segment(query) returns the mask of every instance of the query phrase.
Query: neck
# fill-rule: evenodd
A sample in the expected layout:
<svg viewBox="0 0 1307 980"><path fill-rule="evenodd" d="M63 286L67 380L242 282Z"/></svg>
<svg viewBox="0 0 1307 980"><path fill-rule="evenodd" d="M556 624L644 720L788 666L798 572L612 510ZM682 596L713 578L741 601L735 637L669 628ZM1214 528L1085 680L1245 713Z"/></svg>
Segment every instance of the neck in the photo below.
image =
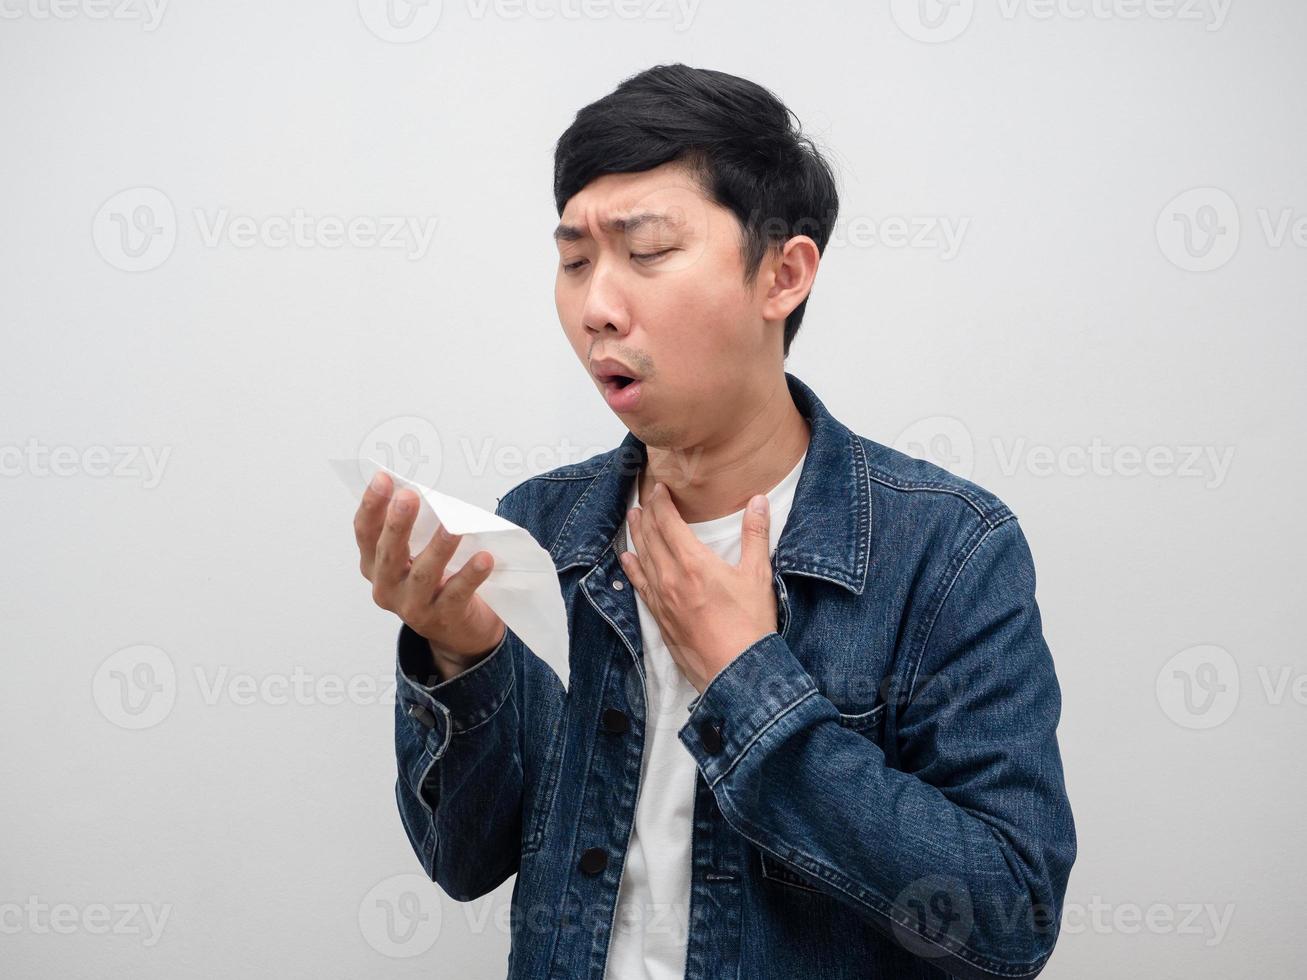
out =
<svg viewBox="0 0 1307 980"><path fill-rule="evenodd" d="M723 517L744 509L752 495L769 492L795 467L808 447L811 427L794 404L783 373L778 373L773 383L747 413L744 425L715 440L692 446L676 448L647 446L647 465L640 470L639 501L643 508L657 481L663 483L684 522L697 523Z"/></svg>

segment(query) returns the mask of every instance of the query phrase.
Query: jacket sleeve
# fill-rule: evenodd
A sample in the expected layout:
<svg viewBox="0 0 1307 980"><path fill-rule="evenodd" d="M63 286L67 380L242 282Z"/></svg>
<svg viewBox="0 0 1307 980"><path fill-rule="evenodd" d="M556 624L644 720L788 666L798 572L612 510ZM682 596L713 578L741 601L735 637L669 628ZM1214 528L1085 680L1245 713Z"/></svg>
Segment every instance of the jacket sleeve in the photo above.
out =
<svg viewBox="0 0 1307 980"><path fill-rule="evenodd" d="M442 683L435 671L426 639L402 623L397 646L394 734L398 773L395 790L399 813L408 838L427 875L457 901L469 901L488 893L517 871L523 849L534 842L524 837L524 811L531 812L545 742L561 723L564 693L560 680L508 627L500 644L473 667ZM509 510L512 491L500 500L496 513L521 523Z"/></svg>
<svg viewBox="0 0 1307 980"><path fill-rule="evenodd" d="M1012 515L976 530L941 581L898 704L895 769L875 741L840 724L838 707L821 694L782 636L773 632L754 643L718 673L700 695L678 736L694 757L727 821L756 846L803 875L819 891L859 911L913 954L960 978L1033 977L1041 971L1054 946L1077 842L1055 734L1062 700L1050 652L1043 638L1031 556L1022 531Z"/></svg>

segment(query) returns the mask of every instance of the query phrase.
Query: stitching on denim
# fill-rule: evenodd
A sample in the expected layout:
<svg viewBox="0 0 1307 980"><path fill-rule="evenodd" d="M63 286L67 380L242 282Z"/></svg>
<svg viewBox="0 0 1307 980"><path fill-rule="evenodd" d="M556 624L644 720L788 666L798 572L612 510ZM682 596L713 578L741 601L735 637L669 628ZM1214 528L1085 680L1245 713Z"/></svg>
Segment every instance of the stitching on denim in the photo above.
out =
<svg viewBox="0 0 1307 980"><path fill-rule="evenodd" d="M570 511L549 549L552 558L558 546L575 521L577 513L595 485L594 479L598 474L590 476L591 482L580 495Z"/></svg>
<svg viewBox="0 0 1307 980"><path fill-rule="evenodd" d="M567 728L567 716L565 707L563 717L551 740L542 764L545 781L543 799L538 798L537 811L533 816L533 822L539 826L528 829L529 834L523 844L522 855L530 855L536 853L542 847L549 819L552 814L557 793L562 781L561 768L565 755ZM524 790L525 788L525 765L524 772Z"/></svg>
<svg viewBox="0 0 1307 980"><path fill-rule="evenodd" d="M802 858L821 871L804 870L810 875L826 882L846 894L861 906L869 908L898 925L912 930L914 934L943 950L964 959L988 973L1009 978L1032 976L1037 973L1051 954L1051 950L1027 964L1020 964L1024 969L999 965L962 942L957 943L958 949L951 949L916 933L910 917L900 921L893 916L894 906L873 889L863 887L840 872L796 848L791 848L792 855ZM781 861L789 860L761 842L766 833L742 814L733 801L727 788L723 786L719 803L725 816L727 808L731 811L738 830L759 847L773 854ZM857 896L847 885L859 887L887 908L883 909ZM745 752L741 750L731 768L744 756ZM791 709L806 700L806 696L794 704ZM788 709L777 716L776 721L788 713ZM712 784L715 793L719 779Z"/></svg>
<svg viewBox="0 0 1307 980"><path fill-rule="evenodd" d="M578 790L580 798L584 802L588 786L593 777L592 767L597 739L589 739L590 748L582 771L586 775ZM593 568L578 582L577 590L584 595L595 612L623 637L623 644L626 643L624 636L601 609L585 587L585 578L594 572ZM561 930L555 928L546 961L548 964L546 976L554 976L553 968L558 956ZM571 821L572 833L568 854L574 854L579 843L582 820ZM642 781L637 771L636 782L636 806L638 807ZM566 884L575 873L576 863L568 863ZM609 672L612 668L610 662L601 681L600 691L606 686ZM628 843L635 824L632 819L632 830L628 830ZM624 859L622 873L624 875L626 864Z"/></svg>
<svg viewBox="0 0 1307 980"><path fill-rule="evenodd" d="M864 712L851 714L840 712L838 716L846 722L845 727L858 731L862 731L864 726L875 723L877 716L884 712L888 702L884 702Z"/></svg>
<svg viewBox="0 0 1307 980"><path fill-rule="evenodd" d="M850 438L855 451L855 468L860 468L863 478L866 506L860 510L857 529L857 548L855 560L861 564L863 573L855 592L860 595L864 592L870 563L870 531L873 523L870 466L866 456L866 450L863 440L850 431Z"/></svg>
<svg viewBox="0 0 1307 980"><path fill-rule="evenodd" d="M428 844L434 833L434 822L429 810L419 791L415 796L419 804L428 815L425 830L417 847L422 852L420 856L424 869L431 878L430 868L434 866L433 860L429 860L427 855L432 854ZM408 818L407 809L401 796L401 792L405 790L412 793L411 789L407 786L402 778L397 777L395 784L395 796L397 806L402 823L411 842L418 840L418 836Z"/></svg>
<svg viewBox="0 0 1307 980"><path fill-rule="evenodd" d="M431 766L427 766L418 779L416 791L405 782L404 777L395 777L395 804L400 812L400 821L404 826L404 831L408 836L410 845L417 840L417 833L408 817L408 811L400 794L405 791L411 794L426 815L426 828L422 835L422 843L415 846L421 852L422 870L431 881L435 881L435 815L422 795L422 785L426 780L426 774L431 771ZM422 755L431 755L424 749Z"/></svg>
<svg viewBox="0 0 1307 980"><path fill-rule="evenodd" d="M938 492L950 494L958 497L970 505L981 518L985 518L989 512L981 505L982 499L976 494L954 485L938 482L918 482L910 483L900 482L873 470L870 475L872 480L891 489L904 492Z"/></svg>
<svg viewBox="0 0 1307 980"><path fill-rule="evenodd" d="M709 786L714 789L720 781L732 772L755 743L778 722L806 700L819 694L818 690L814 687L801 694L797 699L782 709L760 727L739 750L731 762Z"/></svg>
<svg viewBox="0 0 1307 980"><path fill-rule="evenodd" d="M811 893L820 895L824 893L820 890L797 880L791 880L783 876L780 872L790 875L797 879L798 875L788 869L780 859L772 857L770 852L760 851L760 862L763 876L770 880Z"/></svg>
<svg viewBox="0 0 1307 980"><path fill-rule="evenodd" d="M443 702L433 700L432 705L439 710L444 719L444 737L440 746L431 754L434 760L442 759L453 737L453 721L451 712Z"/></svg>
<svg viewBox="0 0 1307 980"><path fill-rule="evenodd" d="M1004 517L1005 512L1010 515L1011 511L1007 504L995 498L990 506L991 499L964 486L940 481L917 481L909 482L897 479L889 473L869 464L869 475L872 480L891 489L904 492L939 492L953 495L962 499L987 523L999 523Z"/></svg>
<svg viewBox="0 0 1307 980"><path fill-rule="evenodd" d="M546 480L563 482L573 480L591 479L596 476L602 471L603 467L601 466L596 469L591 471L582 471L574 473L549 473L539 474L529 479L531 480Z"/></svg>
<svg viewBox="0 0 1307 980"><path fill-rule="evenodd" d="M516 671L510 671L508 684L504 696L489 712L486 717L469 727L465 728L456 728L453 724L451 713L451 727L452 734L457 735L467 734L476 730L492 720L495 716L510 699L515 688L516 682Z"/></svg>
<svg viewBox="0 0 1307 980"><path fill-rule="evenodd" d="M608 459L615 450L609 450L601 455L603 462L597 463L590 469L575 471L568 470L566 466L528 477L511 488L501 500L536 481L543 480L558 482L591 479L598 475L608 464ZM581 466L585 463L579 463L572 466Z"/></svg>
<svg viewBox="0 0 1307 980"><path fill-rule="evenodd" d="M853 880L797 849L791 849L793 855L801 857L822 869L826 874L809 873L839 890L860 906L886 918L893 924L911 930L916 937L993 975L1010 978L1032 977L1040 971L1051 954L1052 950L1018 967L1007 967L1000 965L962 942L954 950L916 932L911 919L905 916L902 922L894 917L894 904L887 901L872 889L862 888L886 908L880 907L865 900L852 892L845 883L860 887ZM755 845L782 861L788 860L760 840L767 833L744 816L736 806L727 790L723 787L720 803L724 816L728 808L735 820L727 819Z"/></svg>
<svg viewBox="0 0 1307 980"><path fill-rule="evenodd" d="M422 789L431 771L438 761L424 745L420 761L426 760L426 764L421 767L415 787L408 787L427 816L429 822L434 822L434 813L422 794Z"/></svg>
<svg viewBox="0 0 1307 980"><path fill-rule="evenodd" d="M424 685L410 679L410 683L434 700L439 700L440 689L445 685L453 686L459 681L473 675L491 661L509 641L509 630L507 626L500 642L494 649L468 668L453 677L434 685Z"/></svg>
<svg viewBox="0 0 1307 980"><path fill-rule="evenodd" d="M706 697L716 682L754 650L773 635L780 636L774 629L752 643L742 651L731 661L711 678L708 684L696 698L696 708L701 700Z"/></svg>
<svg viewBox="0 0 1307 980"><path fill-rule="evenodd" d="M946 586L942 583L936 591L938 599L933 599L928 621L924 626L924 636L917 646L916 654L908 681L908 687L905 702L910 702L915 691L917 676L937 620L963 571L971 559L999 528L1009 521L1015 519L1015 515L1010 513L996 524L987 526L977 539L973 533L974 544L971 538L950 562L950 567L956 566Z"/></svg>

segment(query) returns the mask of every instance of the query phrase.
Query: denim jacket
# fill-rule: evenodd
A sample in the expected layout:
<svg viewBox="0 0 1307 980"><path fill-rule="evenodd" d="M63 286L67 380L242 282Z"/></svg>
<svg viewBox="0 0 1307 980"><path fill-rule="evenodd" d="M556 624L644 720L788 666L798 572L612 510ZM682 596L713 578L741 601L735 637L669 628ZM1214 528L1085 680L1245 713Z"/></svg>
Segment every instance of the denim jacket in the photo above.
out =
<svg viewBox="0 0 1307 980"><path fill-rule="evenodd" d="M739 653L692 702L676 734L696 763L686 977L698 980L1032 977L1041 971L1056 940L1076 839L1056 735L1062 700L1053 661L1043 637L1031 553L1014 513L993 494L964 479L851 432L828 412L809 387L786 372L791 397L812 428L807 455L773 559L778 627ZM459 676L438 684L425 640L402 624L398 644L395 734L398 807L406 833L426 874L456 901L473 901L513 876L509 980L602 980L639 786L646 724L644 670L635 593L621 568L615 545L632 481L646 458L644 445L630 433L617 449L527 479L502 496L496 512L529 530L556 562L570 628L569 688L509 629L495 650Z"/></svg>

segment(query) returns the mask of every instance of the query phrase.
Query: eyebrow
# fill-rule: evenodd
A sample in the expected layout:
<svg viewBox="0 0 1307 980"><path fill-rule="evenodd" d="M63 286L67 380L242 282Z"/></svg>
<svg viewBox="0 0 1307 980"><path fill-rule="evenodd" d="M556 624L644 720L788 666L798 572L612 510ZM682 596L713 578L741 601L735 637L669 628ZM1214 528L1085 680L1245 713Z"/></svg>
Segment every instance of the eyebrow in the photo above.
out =
<svg viewBox="0 0 1307 980"><path fill-rule="evenodd" d="M647 224L671 225L675 224L666 215L655 212L643 212L627 217L620 217L600 222L601 229L610 232L630 233ZM557 242L565 241L569 242L581 240L590 237L588 231L580 227L560 223L553 233L553 239Z"/></svg>

